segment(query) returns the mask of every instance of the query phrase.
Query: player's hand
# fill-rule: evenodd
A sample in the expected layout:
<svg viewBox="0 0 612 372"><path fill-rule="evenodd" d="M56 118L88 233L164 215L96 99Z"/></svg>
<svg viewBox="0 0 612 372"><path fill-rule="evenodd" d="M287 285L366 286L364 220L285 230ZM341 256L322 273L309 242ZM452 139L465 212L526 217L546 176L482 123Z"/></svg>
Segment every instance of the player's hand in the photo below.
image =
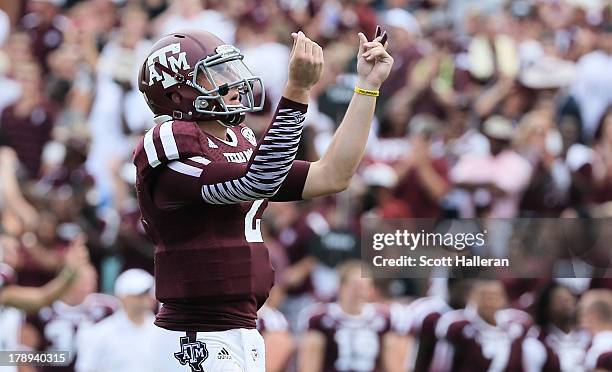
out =
<svg viewBox="0 0 612 372"><path fill-rule="evenodd" d="M293 48L290 55L288 83L287 84L288 88L294 89L309 90L313 85L317 83L321 75L324 61L322 48L315 42L309 39L302 31L296 33L292 33L293 41Z"/></svg>
<svg viewBox="0 0 612 372"><path fill-rule="evenodd" d="M385 49L388 46L386 30L384 33L378 25L375 37L372 41L368 41L366 37L363 33L358 33L359 41L359 47L357 67L357 71L359 79L358 86L365 89L378 90L382 84L388 77L394 61Z"/></svg>

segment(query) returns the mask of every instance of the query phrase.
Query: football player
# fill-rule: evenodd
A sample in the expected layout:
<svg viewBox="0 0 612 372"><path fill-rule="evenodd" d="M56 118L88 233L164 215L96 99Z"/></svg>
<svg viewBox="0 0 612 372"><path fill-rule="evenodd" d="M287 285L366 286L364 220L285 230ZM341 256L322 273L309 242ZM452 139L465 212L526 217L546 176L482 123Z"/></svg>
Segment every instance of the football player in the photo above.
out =
<svg viewBox="0 0 612 372"><path fill-rule="evenodd" d="M273 272L260 230L261 217L268 201L289 201L332 194L345 189L362 158L369 132L379 88L389 74L394 59L385 50L387 35L379 31L371 42L360 33L355 94L327 151L320 160L312 163L295 161L311 88L319 79L323 65L323 49L301 32L294 33L287 83L270 125L258 143L252 130L243 124L246 113L262 110L264 89L261 79L251 74L239 50L207 32L176 32L163 37L154 44L140 71L139 86L158 123L148 131L135 150L134 161L137 168L137 194L145 228L156 244L155 262L156 296L162 305L155 322L161 328L152 341L156 367L160 371L263 371L265 367L264 342L256 327L257 310L264 302L273 283Z"/></svg>
<svg viewBox="0 0 612 372"><path fill-rule="evenodd" d="M541 371L545 372L564 371L583 371L585 352L591 341L587 332L578 328L577 319L577 298L568 287L554 281L542 288L538 296L534 311L535 323L530 329L522 347L524 372Z"/></svg>
<svg viewBox="0 0 612 372"><path fill-rule="evenodd" d="M530 316L523 311L507 308L507 297L505 289L500 281L483 279L476 282L470 294L468 303L465 309L456 310L445 313L439 318L436 328L436 335L439 340L436 345L430 371L438 372L449 371L475 372L486 371L510 371L521 370L522 362L521 345L531 321Z"/></svg>
<svg viewBox="0 0 612 372"><path fill-rule="evenodd" d="M585 366L587 371L602 372L612 370L612 291L604 289L588 291L581 299L579 305L579 314L581 326L592 334L592 342L585 356Z"/></svg>
<svg viewBox="0 0 612 372"><path fill-rule="evenodd" d="M347 261L338 268L340 283L337 302L317 305L308 310L303 324L306 329L299 351L299 372L327 372L358 371L362 372L387 371L404 371L404 366L400 363L396 363L395 354L399 352L398 346L403 344L395 343L388 308L371 302L373 289L372 279L361 277L361 261Z"/></svg>
<svg viewBox="0 0 612 372"><path fill-rule="evenodd" d="M464 308L466 299L471 286L471 281L468 279L461 279L449 278L447 282L448 298L446 299L439 296L432 296L424 297L414 301L407 307L406 311L412 319L409 329L410 334L414 337L417 342L416 350L414 352L414 371L428 371L432 360L437 340L435 332L436 326L441 316L450 311Z"/></svg>

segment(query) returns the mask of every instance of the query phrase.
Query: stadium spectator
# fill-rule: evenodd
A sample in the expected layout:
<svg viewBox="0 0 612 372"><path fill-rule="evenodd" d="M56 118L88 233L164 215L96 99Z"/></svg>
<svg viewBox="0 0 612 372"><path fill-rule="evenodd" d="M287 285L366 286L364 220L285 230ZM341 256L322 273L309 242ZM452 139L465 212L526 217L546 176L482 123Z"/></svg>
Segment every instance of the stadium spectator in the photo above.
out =
<svg viewBox="0 0 612 372"><path fill-rule="evenodd" d="M218 37L228 43L233 45L235 38L235 28L234 21L226 17L222 12L209 8L205 8L204 2L197 0L178 0L172 1L168 9L157 18L155 29L155 33L160 36L185 29L196 29L211 32L215 32Z"/></svg>
<svg viewBox="0 0 612 372"><path fill-rule="evenodd" d="M0 204L5 212L1 216L6 229L10 231L21 231L24 229L30 229L35 228L39 217L38 211L27 201L20 189L19 176L19 164L16 153L9 147L3 146L2 141L0 137ZM15 220L13 223L6 221L10 216L14 216ZM7 226L8 225L13 225L13 227Z"/></svg>
<svg viewBox="0 0 612 372"><path fill-rule="evenodd" d="M597 141L594 147L595 152L593 168L593 201L597 203L604 203L612 200L612 194L611 190L612 182L612 168L610 165L610 159L612 155L612 106L603 115Z"/></svg>
<svg viewBox="0 0 612 372"><path fill-rule="evenodd" d="M580 58L577 64L577 74L572 87L571 94L578 104L580 111L583 124L582 131L583 138L588 142L592 141L598 129L598 125L608 106L612 104L612 97L609 89L605 88L609 86L612 74L612 64L610 56L612 53L612 26L606 25L596 36L595 50L591 51Z"/></svg>
<svg viewBox="0 0 612 372"><path fill-rule="evenodd" d="M505 118L498 116L493 116L483 123L483 134L487 136L489 142L490 154L485 156L467 155L462 156L451 171L451 178L456 186L465 188L474 192L473 197L473 203L482 207L489 212L485 214L492 218L514 217L518 215L520 199L530 180L532 173L532 166L511 147L511 142L515 134L511 123Z"/></svg>
<svg viewBox="0 0 612 372"><path fill-rule="evenodd" d="M568 195L571 183L570 171L565 161L561 157L563 147L561 135L554 125L552 112L543 109L538 111L532 111L523 116L518 126L515 144L519 153L529 160L533 169L532 177L522 196L520 208L522 215L527 216L553 217L559 215L568 204Z"/></svg>
<svg viewBox="0 0 612 372"><path fill-rule="evenodd" d="M77 345L78 357L76 362L75 371L80 372L116 372L127 371L134 372L151 370L150 342L153 334L153 312L154 300L152 296L154 281L152 276L143 270L137 269L131 269L122 273L117 279L115 286L115 295L121 300L122 306L119 311L98 323L81 331L77 336Z"/></svg>
<svg viewBox="0 0 612 372"><path fill-rule="evenodd" d="M434 117L423 115L417 115L410 121L410 147L409 154L396 165L399 180L395 190L395 196L408 206L411 216L422 218L436 218L442 216L442 202L450 188L448 164L445 158L439 154L435 154L434 144L437 139L436 135L439 131L440 125Z"/></svg>
<svg viewBox="0 0 612 372"><path fill-rule="evenodd" d="M393 195L394 190L397 184L397 173L393 168L383 163L376 163L369 166L363 170L362 179L363 183L368 189L364 192L364 196L362 202L362 207L365 214L361 215L365 218L407 218L411 216L410 210L407 204L402 200Z"/></svg>
<svg viewBox="0 0 612 372"><path fill-rule="evenodd" d="M14 285L16 281L15 272L11 267L3 263L3 272L6 277L3 277L0 295L0 302L3 306L14 307L29 312L35 312L44 306L48 305L61 296L67 291L78 276L78 272L77 268L88 261L88 255L86 247L83 244L83 237L77 237L71 244L66 254L63 268L59 275L41 287L25 287ZM8 244L4 240L3 245Z"/></svg>
<svg viewBox="0 0 612 372"><path fill-rule="evenodd" d="M45 72L48 69L47 60L49 53L59 47L63 39L63 32L66 26L66 18L62 13L62 6L65 0L35 0L28 3L28 12L21 21L21 26L30 36L32 40L32 51L37 61L42 67Z"/></svg>
<svg viewBox="0 0 612 372"><path fill-rule="evenodd" d="M16 251L17 243L11 238L0 235L0 256L4 262L0 261L0 330L0 350L18 350L22 347L20 343L20 338L22 334L23 311L33 314L45 306L49 305L66 293L74 283L79 273L78 268L87 263L88 258L87 251L83 244L82 238L76 239L72 244L66 257L63 270L52 280L39 287L25 287L16 285L16 271L5 262L11 263L16 261ZM10 372L17 370L10 367L5 367Z"/></svg>
<svg viewBox="0 0 612 372"><path fill-rule="evenodd" d="M21 94L14 104L3 109L0 115L0 129L7 145L15 149L20 161L24 167L26 177L30 179L38 179L40 175L43 148L51 138L51 133L54 123L53 113L46 100L41 89L44 80L40 66L34 62L24 62L14 68L16 80L21 86Z"/></svg>

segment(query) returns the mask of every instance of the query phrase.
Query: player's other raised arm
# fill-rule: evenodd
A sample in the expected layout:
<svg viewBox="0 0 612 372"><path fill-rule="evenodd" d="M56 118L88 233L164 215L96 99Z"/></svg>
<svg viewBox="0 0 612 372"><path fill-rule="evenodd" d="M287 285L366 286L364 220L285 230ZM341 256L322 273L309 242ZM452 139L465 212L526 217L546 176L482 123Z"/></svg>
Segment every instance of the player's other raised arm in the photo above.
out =
<svg viewBox="0 0 612 372"><path fill-rule="evenodd" d="M373 116L379 88L389 75L394 59L386 52L387 40L386 33L377 28L377 32L374 39L369 42L363 33L358 33L359 45L357 68L358 80L353 98L351 100L343 120L333 137L331 144L321 159L311 164L303 192L303 198L311 198L335 193L346 189L363 156Z"/></svg>

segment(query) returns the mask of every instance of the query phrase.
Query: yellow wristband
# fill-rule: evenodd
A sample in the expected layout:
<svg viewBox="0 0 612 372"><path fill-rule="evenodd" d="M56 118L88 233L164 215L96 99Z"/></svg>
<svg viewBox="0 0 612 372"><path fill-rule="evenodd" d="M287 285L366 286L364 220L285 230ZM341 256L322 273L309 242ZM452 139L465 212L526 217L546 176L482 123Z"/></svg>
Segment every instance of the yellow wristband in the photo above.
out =
<svg viewBox="0 0 612 372"><path fill-rule="evenodd" d="M360 88L356 86L354 90L355 93L367 96L378 97L380 93L379 90L369 90Z"/></svg>

